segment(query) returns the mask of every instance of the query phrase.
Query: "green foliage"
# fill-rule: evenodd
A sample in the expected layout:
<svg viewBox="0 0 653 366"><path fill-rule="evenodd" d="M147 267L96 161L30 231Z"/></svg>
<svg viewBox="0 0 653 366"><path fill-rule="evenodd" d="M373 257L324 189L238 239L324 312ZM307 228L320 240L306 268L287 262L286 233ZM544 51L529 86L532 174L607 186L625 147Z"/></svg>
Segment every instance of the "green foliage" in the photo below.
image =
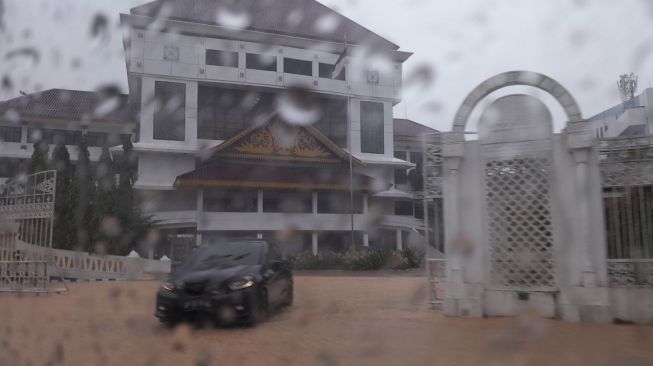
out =
<svg viewBox="0 0 653 366"><path fill-rule="evenodd" d="M53 231L53 245L58 248L65 249L72 249L76 247L77 239L74 213L77 206L77 197L76 186L73 181L74 177L74 169L71 163L69 152L64 144L58 144L53 151L51 166L57 173L56 186L55 213Z"/></svg>
<svg viewBox="0 0 653 366"><path fill-rule="evenodd" d="M423 266L425 258L425 251L420 249L416 249L411 247L408 247L402 250L402 254L403 258L405 258L407 262L407 266L410 268L419 268Z"/></svg>
<svg viewBox="0 0 653 366"><path fill-rule="evenodd" d="M93 209L94 187L90 163L90 156L85 137L78 148L78 158L73 179L78 196L78 201L74 214L77 231L77 249L92 252L94 248L92 235L94 231Z"/></svg>
<svg viewBox="0 0 653 366"><path fill-rule="evenodd" d="M360 271L387 270L402 270L416 268L420 268L423 262L424 256L423 252L415 249L405 249L402 251L382 251L370 249L364 250L359 249L340 253L328 252L321 252L315 256L307 252L299 254L290 258L290 262L295 270L337 270Z"/></svg>
<svg viewBox="0 0 653 366"><path fill-rule="evenodd" d="M28 168L28 173L32 174L48 170L48 155L49 145L44 142L35 142L34 145L34 150L29 163Z"/></svg>
<svg viewBox="0 0 653 366"><path fill-rule="evenodd" d="M107 147L104 147L95 171L93 184L95 196L93 200L92 229L92 239L94 243L104 243L103 250L110 253L115 251L116 241L120 234L121 230L120 223L116 216L116 189L114 169L114 163Z"/></svg>

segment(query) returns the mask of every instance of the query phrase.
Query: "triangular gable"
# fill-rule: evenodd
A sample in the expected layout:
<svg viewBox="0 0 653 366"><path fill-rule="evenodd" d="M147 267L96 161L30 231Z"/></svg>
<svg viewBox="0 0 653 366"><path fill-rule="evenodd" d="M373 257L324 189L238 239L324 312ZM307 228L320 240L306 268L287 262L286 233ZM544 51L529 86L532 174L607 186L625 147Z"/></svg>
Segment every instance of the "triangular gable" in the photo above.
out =
<svg viewBox="0 0 653 366"><path fill-rule="evenodd" d="M251 127L244 130L212 149L210 159L226 158L233 159L260 160L272 160L311 163L322 163L333 164L349 162L350 155L313 126L295 126L289 125L277 118L272 118L268 123L259 127ZM357 166L363 163L354 157L350 157Z"/></svg>

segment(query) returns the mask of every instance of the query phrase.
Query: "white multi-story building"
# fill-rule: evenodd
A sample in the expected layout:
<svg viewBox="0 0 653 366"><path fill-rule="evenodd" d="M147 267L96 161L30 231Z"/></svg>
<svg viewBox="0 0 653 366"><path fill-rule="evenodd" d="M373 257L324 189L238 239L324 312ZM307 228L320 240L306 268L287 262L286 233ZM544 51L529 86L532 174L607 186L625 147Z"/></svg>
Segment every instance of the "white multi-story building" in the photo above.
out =
<svg viewBox="0 0 653 366"><path fill-rule="evenodd" d="M640 95L636 96L630 101L619 104L600 113L590 118L594 128L596 137L600 139L641 137L650 135L653 131L653 88L646 88Z"/></svg>
<svg viewBox="0 0 653 366"><path fill-rule="evenodd" d="M121 109L122 122L115 125L96 117L97 102L77 107L88 114L67 122L61 129L91 132L133 133L134 149L138 156L138 180L136 186L146 214L153 215L170 244L211 243L223 237L274 237L285 244L289 252L345 249L350 243L384 249L424 244L421 198L421 135L435 130L407 120L393 119L393 106L401 101L402 65L411 55L391 42L313 0L255 1L171 1L153 1L121 15L129 86L129 105ZM0 122L11 137L0 151L4 158L17 151L22 159L30 156L29 135L33 121L20 119L18 128L15 121ZM44 128L52 129L47 107L41 109ZM334 75L339 59L345 62L341 73ZM9 102L21 104L33 97L27 96ZM41 95L64 93L49 90ZM76 96L86 92L66 92ZM55 97L48 103L58 105Z"/></svg>

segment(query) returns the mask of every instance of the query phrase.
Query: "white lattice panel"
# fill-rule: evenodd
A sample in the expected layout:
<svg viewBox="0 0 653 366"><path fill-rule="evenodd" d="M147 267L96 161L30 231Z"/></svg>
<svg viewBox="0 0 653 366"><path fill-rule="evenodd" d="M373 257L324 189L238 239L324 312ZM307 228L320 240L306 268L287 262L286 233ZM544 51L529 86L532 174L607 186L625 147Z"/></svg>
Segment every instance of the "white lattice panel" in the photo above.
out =
<svg viewBox="0 0 653 366"><path fill-rule="evenodd" d="M485 163L485 174L487 217L487 226L490 260L490 280L493 287L511 289L552 289L556 288L553 249L553 231L551 215L550 188L550 178L551 162L548 156L534 157L530 156L501 160L490 160Z"/></svg>

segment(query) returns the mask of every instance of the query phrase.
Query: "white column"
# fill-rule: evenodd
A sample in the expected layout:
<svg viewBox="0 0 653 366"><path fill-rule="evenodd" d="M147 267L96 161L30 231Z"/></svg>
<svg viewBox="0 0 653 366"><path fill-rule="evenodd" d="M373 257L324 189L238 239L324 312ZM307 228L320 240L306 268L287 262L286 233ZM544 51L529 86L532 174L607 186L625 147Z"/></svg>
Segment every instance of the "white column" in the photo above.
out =
<svg viewBox="0 0 653 366"><path fill-rule="evenodd" d="M185 120L185 142L195 146L197 143L197 134L198 112L198 82L186 82L186 97Z"/></svg>
<svg viewBox="0 0 653 366"><path fill-rule="evenodd" d="M363 235L363 245L364 247L368 247L370 246L369 243L369 234L365 233Z"/></svg>
<svg viewBox="0 0 653 366"><path fill-rule="evenodd" d="M568 145L573 156L575 164L575 194L577 209L575 212L575 239L580 246L581 256L579 265L582 270L582 275L581 279L583 287L596 287L598 281L596 271L596 263L593 262L592 247L590 232L590 219L589 204L591 192L588 188L588 163L594 144L594 138L591 126L588 122L583 121L568 122L566 130Z"/></svg>
<svg viewBox="0 0 653 366"><path fill-rule="evenodd" d="M313 255L317 255L318 253L318 234L317 232L313 232L312 235L312 253Z"/></svg>
<svg viewBox="0 0 653 366"><path fill-rule="evenodd" d="M314 214L318 214L318 193L317 191L313 191L312 194L312 213Z"/></svg>
<svg viewBox="0 0 653 366"><path fill-rule="evenodd" d="M397 229L396 232L396 249L399 250L403 250L402 231L399 229Z"/></svg>
<svg viewBox="0 0 653 366"><path fill-rule="evenodd" d="M365 192L363 194L363 214L366 215L368 214L368 194L369 193Z"/></svg>
<svg viewBox="0 0 653 366"><path fill-rule="evenodd" d="M26 124L22 124L24 125L21 128L21 145L27 146L28 136L28 127Z"/></svg>
<svg viewBox="0 0 653 366"><path fill-rule="evenodd" d="M590 253L591 248L589 236L590 227L589 226L589 192L587 188L587 166L589 155L588 150L578 150L573 152L574 159L576 163L575 169L576 177L576 197L577 209L576 213L578 242L582 244L582 260L581 265L582 271L582 283L583 287L597 287L596 271Z"/></svg>
<svg viewBox="0 0 653 366"><path fill-rule="evenodd" d="M142 100L139 128L140 126L139 137L141 142L153 142L153 126L155 107L155 103L151 103L155 96L155 80L150 77L142 77L142 89L141 102Z"/></svg>
<svg viewBox="0 0 653 366"><path fill-rule="evenodd" d="M263 190L259 189L257 193L257 212L259 213L263 213Z"/></svg>

